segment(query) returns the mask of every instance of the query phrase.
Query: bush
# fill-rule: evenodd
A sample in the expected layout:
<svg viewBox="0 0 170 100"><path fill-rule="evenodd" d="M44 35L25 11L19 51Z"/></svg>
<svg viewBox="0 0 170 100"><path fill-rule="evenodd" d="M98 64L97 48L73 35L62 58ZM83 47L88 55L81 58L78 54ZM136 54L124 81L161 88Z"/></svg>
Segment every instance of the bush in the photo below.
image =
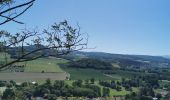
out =
<svg viewBox="0 0 170 100"><path fill-rule="evenodd" d="M4 81L0 81L0 87L2 87L6 86L6 83L8 82Z"/></svg>
<svg viewBox="0 0 170 100"><path fill-rule="evenodd" d="M10 89L8 88L4 91L3 96L2 98L6 100L6 99L13 98L15 97L15 93L13 89Z"/></svg>

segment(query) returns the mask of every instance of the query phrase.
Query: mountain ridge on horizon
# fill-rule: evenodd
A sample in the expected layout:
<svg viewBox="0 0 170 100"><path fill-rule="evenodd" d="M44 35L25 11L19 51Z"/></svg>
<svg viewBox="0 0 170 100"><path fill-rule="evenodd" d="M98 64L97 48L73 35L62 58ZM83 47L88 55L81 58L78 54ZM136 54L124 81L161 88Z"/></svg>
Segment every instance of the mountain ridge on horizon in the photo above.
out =
<svg viewBox="0 0 170 100"><path fill-rule="evenodd" d="M123 54L110 53L104 52L98 52L92 51L94 52L80 51L77 51L73 52L69 53L71 54L61 56L62 58L72 60L80 58L90 58L106 61L110 63L119 63L124 64L121 66L133 66L135 65L136 67L136 64L140 66L152 66L156 67L154 66L161 67L170 67L170 59L166 58L168 57L160 56L144 55L139 55ZM41 52L42 53L46 54L46 57L53 55L53 53L55 54L55 52L54 52L49 51L51 50L46 50ZM25 46L26 50L31 51L35 49L36 49L34 45L29 46ZM12 51L15 51L15 48L12 48ZM56 55L55 57L57 57Z"/></svg>

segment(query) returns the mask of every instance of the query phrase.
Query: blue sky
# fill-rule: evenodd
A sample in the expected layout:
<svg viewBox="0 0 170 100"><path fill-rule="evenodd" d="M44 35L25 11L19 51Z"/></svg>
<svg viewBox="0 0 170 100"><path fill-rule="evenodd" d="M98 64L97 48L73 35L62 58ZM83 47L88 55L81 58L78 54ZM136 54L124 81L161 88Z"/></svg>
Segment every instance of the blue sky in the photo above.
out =
<svg viewBox="0 0 170 100"><path fill-rule="evenodd" d="M38 27L39 29L46 28L55 22L59 22L64 20L68 20L73 25L78 23L81 27L81 31L89 34L89 47L96 47L95 49L91 49L86 51L97 51L113 53L133 54L152 55L170 55L170 8L169 3L170 5L170 0L37 0L34 6L17 20L21 20L27 24L23 25L20 25L12 23L9 23L0 28L1 29L5 29L11 32L17 32L21 29L25 27L31 28Z"/></svg>

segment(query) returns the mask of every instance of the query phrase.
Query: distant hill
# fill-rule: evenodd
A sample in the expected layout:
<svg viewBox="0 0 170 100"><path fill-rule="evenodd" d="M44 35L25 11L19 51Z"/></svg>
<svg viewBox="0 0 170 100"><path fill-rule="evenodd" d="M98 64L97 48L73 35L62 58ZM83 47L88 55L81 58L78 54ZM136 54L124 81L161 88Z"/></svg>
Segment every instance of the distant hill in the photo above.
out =
<svg viewBox="0 0 170 100"><path fill-rule="evenodd" d="M170 59L170 55L165 55L162 57L169 59Z"/></svg>
<svg viewBox="0 0 170 100"><path fill-rule="evenodd" d="M61 56L60 57L71 61L75 61L75 60L84 58L95 59L99 61L102 61L107 62L112 64L116 64L120 66L121 67L133 67L137 68L154 67L170 67L170 58L169 60L170 56L164 56L166 57L158 56L141 55L131 55L119 54L115 54L100 52L84 52L76 51L78 52L73 52L67 55ZM53 52L49 50L45 50L41 52L39 52L45 54L46 57L53 55L54 52ZM33 45L31 46L27 46L24 48L28 51L31 51L37 48ZM16 51L16 49L14 48L10 48L10 52L9 53L14 56Z"/></svg>
<svg viewBox="0 0 170 100"><path fill-rule="evenodd" d="M69 60L70 60L86 58L91 58L96 59L107 62L111 63L115 63L120 65L122 67L170 67L170 59L164 57L158 56L141 55L129 55L119 54L115 54L100 52L74 52L68 55L64 56L61 57Z"/></svg>

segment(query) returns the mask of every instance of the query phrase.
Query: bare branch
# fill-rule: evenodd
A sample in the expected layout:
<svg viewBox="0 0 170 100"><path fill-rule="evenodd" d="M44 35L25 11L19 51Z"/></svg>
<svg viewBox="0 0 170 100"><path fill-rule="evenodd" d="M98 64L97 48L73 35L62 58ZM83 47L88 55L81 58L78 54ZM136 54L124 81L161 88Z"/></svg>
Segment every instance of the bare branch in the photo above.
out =
<svg viewBox="0 0 170 100"><path fill-rule="evenodd" d="M67 21L63 21L58 24L55 23L55 24L51 26L51 30L44 30L41 34L34 30L34 31L23 30L21 33L17 33L12 35L5 32L6 31L0 33L0 37L1 35L5 37L5 44L1 47L5 47L7 50L8 48L7 53L8 53L12 56L14 60L0 66L0 69L3 69L16 63L17 62L21 62L34 60L45 56L52 56L57 57L63 55L65 55L71 52L80 50L88 48L87 47L87 45L88 39L85 39L80 32L80 27L76 28L74 28L67 23ZM30 46L33 49L29 49ZM0 41L1 43L1 39Z"/></svg>
<svg viewBox="0 0 170 100"><path fill-rule="evenodd" d="M13 22L14 20L14 19L20 16L26 12L33 4L34 3L31 4L20 13L17 15L11 18L8 17L7 20L3 21L5 22L0 23L0 25L2 25L12 20ZM3 16L1 13L0 16ZM20 24L23 24L21 21ZM16 21L15 20L15 22L16 22Z"/></svg>
<svg viewBox="0 0 170 100"><path fill-rule="evenodd" d="M35 0L32 0L28 2L23 4L19 5L16 6L8 9L1 12L0 11L0 15L1 15L12 10L25 6L33 3Z"/></svg>
<svg viewBox="0 0 170 100"><path fill-rule="evenodd" d="M23 24L25 23L21 22L14 20L14 17L13 19L9 17L1 15L0 16L5 18L10 21L13 21L19 24Z"/></svg>
<svg viewBox="0 0 170 100"><path fill-rule="evenodd" d="M25 24L23 22L17 21L15 19L23 14L32 6L35 1L36 0L31 0L31 1L18 5L10 8L9 6L6 10L0 12L0 17L5 18L5 21L1 22L0 21L0 25L2 25L8 22L13 21L19 24ZM11 5L8 3L4 3L6 4L1 4L1 9L2 9L7 5ZM17 14L16 10L20 8L24 8L21 12ZM13 11L14 13L11 14L14 15L14 14L16 15L12 17L10 13ZM9 13L9 15L6 14Z"/></svg>

